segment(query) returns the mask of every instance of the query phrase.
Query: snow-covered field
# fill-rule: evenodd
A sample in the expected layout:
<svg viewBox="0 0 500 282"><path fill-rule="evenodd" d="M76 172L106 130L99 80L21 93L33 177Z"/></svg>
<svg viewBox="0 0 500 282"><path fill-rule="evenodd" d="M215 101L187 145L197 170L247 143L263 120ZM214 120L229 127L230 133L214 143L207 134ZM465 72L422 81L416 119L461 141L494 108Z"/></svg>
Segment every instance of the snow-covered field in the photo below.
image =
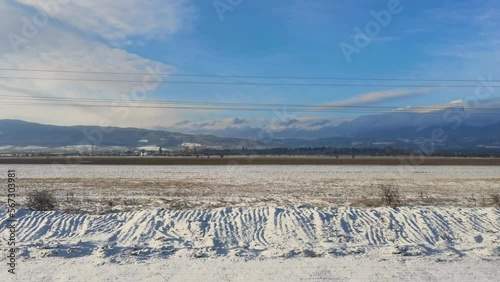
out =
<svg viewBox="0 0 500 282"><path fill-rule="evenodd" d="M231 167L177 166L13 166L18 175L17 194L20 199L32 188L54 190L64 205L78 205L88 212L32 212L22 209L17 214L18 273L12 281L95 281L108 280L131 281L399 281L495 281L500 275L500 210L485 202L489 194L500 192L500 168L459 166L407 167L400 171L384 166L235 166ZM360 200L377 197L378 184L392 184L399 188L407 204L400 207L362 207ZM1 248L6 251L7 225L6 214L3 210L0 214Z"/></svg>
<svg viewBox="0 0 500 282"><path fill-rule="evenodd" d="M172 211L164 210L152 210L102 215L67 214L60 212L35 212L21 211L18 215L18 239L21 259L17 270L19 280L40 281L44 277L60 281L113 278L126 274L125 280L133 278L137 280L168 278L177 281L196 279L200 281L233 281L237 278L247 281L266 280L299 281L303 280L326 281L368 278L372 280L428 280L493 281L500 273L500 209L492 208L372 208L271 208L252 208ZM5 230L5 214L1 214L0 229Z"/></svg>
<svg viewBox="0 0 500 282"><path fill-rule="evenodd" d="M147 208L183 209L229 207L282 206L290 205L323 207L340 206L371 206L379 197L381 185L393 185L399 189L404 205L447 206L492 206L491 195L500 193L500 166L381 166L343 165L339 166L281 165L265 165L259 166L239 165L217 166L140 166L86 165L0 165L0 170L16 169L19 180L19 197L26 195L29 190L36 188L53 190L61 201L61 209L70 210L81 210L93 213L103 213Z"/></svg>
<svg viewBox="0 0 500 282"><path fill-rule="evenodd" d="M240 261L229 259L153 259L143 263L125 264L114 264L96 265L92 258L80 259L69 259L51 258L31 262L20 269L20 273L12 281L144 281L198 281L202 282L213 281L281 281L285 282L298 281L422 281L428 282L433 281L472 281L476 282L489 281L497 281L500 274L498 260L494 261L471 258L465 258L457 260L438 260L434 258L422 257L405 258L398 257L382 258L378 256L356 257L349 256L336 258L304 258Z"/></svg>

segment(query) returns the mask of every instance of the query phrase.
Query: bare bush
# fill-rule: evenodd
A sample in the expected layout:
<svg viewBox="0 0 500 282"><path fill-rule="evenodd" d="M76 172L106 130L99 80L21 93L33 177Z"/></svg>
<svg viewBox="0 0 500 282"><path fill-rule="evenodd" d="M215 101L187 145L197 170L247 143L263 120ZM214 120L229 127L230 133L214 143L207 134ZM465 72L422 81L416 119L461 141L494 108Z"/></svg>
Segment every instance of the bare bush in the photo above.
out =
<svg viewBox="0 0 500 282"><path fill-rule="evenodd" d="M66 201L67 203L71 203L75 202L75 193L70 191L69 190L66 194Z"/></svg>
<svg viewBox="0 0 500 282"><path fill-rule="evenodd" d="M472 203L473 206L477 206L477 202L478 200L473 193L472 193L470 198L466 198Z"/></svg>
<svg viewBox="0 0 500 282"><path fill-rule="evenodd" d="M80 213L82 212L80 208L81 204L81 202L75 197L75 193L71 191L67 191L69 192L66 192L66 198L64 202L63 204L62 202L62 207L59 204L59 208L62 208L62 209L65 213Z"/></svg>
<svg viewBox="0 0 500 282"><path fill-rule="evenodd" d="M382 203L388 206L396 206L400 204L401 203L399 190L395 187L391 185L380 185L379 187L381 195L381 199Z"/></svg>
<svg viewBox="0 0 500 282"><path fill-rule="evenodd" d="M500 194L492 194L491 197L492 200L494 205L500 207Z"/></svg>
<svg viewBox="0 0 500 282"><path fill-rule="evenodd" d="M32 210L33 211L48 211L55 210L57 205L57 202L55 197L53 193L46 190L35 190L29 193L28 192L28 197L26 205L27 205L28 209Z"/></svg>

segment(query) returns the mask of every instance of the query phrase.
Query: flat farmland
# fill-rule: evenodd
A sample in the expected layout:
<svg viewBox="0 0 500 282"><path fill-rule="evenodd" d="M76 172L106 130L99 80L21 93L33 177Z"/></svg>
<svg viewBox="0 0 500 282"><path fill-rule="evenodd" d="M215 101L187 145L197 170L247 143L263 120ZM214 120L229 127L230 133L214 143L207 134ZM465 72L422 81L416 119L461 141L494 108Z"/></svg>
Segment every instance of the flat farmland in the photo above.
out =
<svg viewBox="0 0 500 282"><path fill-rule="evenodd" d="M304 156L226 156L222 158L216 155L214 155L209 158L206 156L198 157L78 157L80 156L68 157L0 157L0 164L69 164L102 165L221 165L225 166L230 165L416 165L420 166L427 165L461 165L500 166L500 158L433 157L413 156L387 157L346 157Z"/></svg>
<svg viewBox="0 0 500 282"><path fill-rule="evenodd" d="M496 206L492 196L500 194L500 166L467 166L461 165L427 166L355 165L227 165L223 166L197 165L162 166L154 165L34 165L14 164L0 166L2 170L16 169L18 177L18 194L21 199L33 189L54 191L63 210L96 213L103 213L151 208L178 209L230 207L279 206L304 206L327 207L346 206L365 207L380 206L381 187L393 187L399 191L402 206L458 206L469 207Z"/></svg>
<svg viewBox="0 0 500 282"><path fill-rule="evenodd" d="M19 204L16 216L20 271L16 281L86 281L111 279L122 273L133 279L158 281L167 275L172 281L201 280L233 281L239 278L251 277L255 280L290 281L306 281L367 280L376 277L380 280L451 281L491 281L498 277L498 264L500 260L500 211L492 196L500 194L500 166L486 165L423 165L419 166L389 165L246 165L234 163L230 165L188 165L2 164L0 169L16 171L16 200ZM59 204L56 211L40 212L23 209L27 194L36 189L53 191ZM387 207L381 200L381 187L391 187L399 191L400 198L397 207ZM7 206L0 210L0 228L4 237L9 236ZM60 265L55 272L47 273L46 265ZM7 248L5 239L0 247ZM284 277L281 272L291 273Z"/></svg>

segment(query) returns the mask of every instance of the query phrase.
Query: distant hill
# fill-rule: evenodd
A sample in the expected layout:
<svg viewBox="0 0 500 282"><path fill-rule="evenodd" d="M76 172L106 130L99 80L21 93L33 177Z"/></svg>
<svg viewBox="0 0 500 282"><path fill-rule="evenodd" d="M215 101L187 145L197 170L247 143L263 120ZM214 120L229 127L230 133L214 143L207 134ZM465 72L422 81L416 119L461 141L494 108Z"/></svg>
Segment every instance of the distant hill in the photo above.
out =
<svg viewBox="0 0 500 282"><path fill-rule="evenodd" d="M93 142L95 146L115 146L136 147L148 145L154 145L166 148L175 148L181 146L182 143L198 143L208 146L219 146L231 148L252 147L261 147L266 145L263 142L234 138L219 137L215 136L198 134L194 135L163 131L151 130L135 128L127 128L111 127L103 128L96 126L59 126L49 125L27 122L19 120L0 120L0 146L12 145L17 146L29 146L58 147L74 145L92 145ZM147 139L147 143L143 141Z"/></svg>
<svg viewBox="0 0 500 282"><path fill-rule="evenodd" d="M403 109L384 113L363 115L348 121L336 124L330 116L307 118L289 118L275 121L273 129L264 128L266 132L270 130L274 138L267 143L290 148L299 147L354 147L358 148L377 147L412 148L423 150L488 148L492 150L500 150L500 100L495 99L481 101L481 107L473 107L460 100L449 104L450 106L437 110L417 112ZM263 129L250 120L235 118L233 121L229 120L206 122L183 121L175 126L163 129L188 133L202 133L220 136L242 138L258 136Z"/></svg>
<svg viewBox="0 0 500 282"><path fill-rule="evenodd" d="M16 120L0 120L0 146L38 146L51 148L76 145L113 146L129 147L133 148L143 146L159 146L165 148L178 148L184 143L197 143L207 146L227 148L267 148L286 147L290 148L303 147L354 147L359 148L368 147L421 148L446 149L458 149L482 147L486 147L500 150L500 123L497 116L478 116L469 119L458 126L453 122L443 122L433 117L412 113L403 114L388 114L364 116L329 129L332 137L311 139L289 138L258 140L217 136L204 134L186 134L161 130L153 130L134 128L123 128L115 127L101 128L97 126L61 126L47 125ZM439 136L440 140L435 139L438 132Z"/></svg>

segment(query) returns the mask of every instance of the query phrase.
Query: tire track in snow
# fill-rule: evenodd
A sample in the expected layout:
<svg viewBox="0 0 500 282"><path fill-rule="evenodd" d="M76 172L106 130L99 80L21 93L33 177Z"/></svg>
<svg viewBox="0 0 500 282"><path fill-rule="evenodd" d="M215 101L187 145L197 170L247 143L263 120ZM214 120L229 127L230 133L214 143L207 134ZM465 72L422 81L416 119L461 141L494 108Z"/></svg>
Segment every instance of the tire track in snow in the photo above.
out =
<svg viewBox="0 0 500 282"><path fill-rule="evenodd" d="M219 255L227 255L230 250L243 248L258 251L273 250L277 253L286 253L308 249L327 253L330 248L349 248L389 246L425 246L431 249L443 249L450 248L467 251L476 248L482 248L494 253L500 239L500 209L488 208L435 208L431 207L419 208L374 208L368 209L347 207L333 208L260 207L256 208L222 208L210 210L188 210L184 211L150 210L103 215L66 214L61 212L23 212L18 220L18 239L21 245L28 246L33 245L40 241L55 241L63 244L73 241L84 241L96 245L105 241L114 246L124 247L147 246L151 248L160 248L164 246L174 246L176 250L184 248L189 251L212 249ZM6 226L6 215L4 211L0 215L0 227ZM8 233L3 229L2 236Z"/></svg>

